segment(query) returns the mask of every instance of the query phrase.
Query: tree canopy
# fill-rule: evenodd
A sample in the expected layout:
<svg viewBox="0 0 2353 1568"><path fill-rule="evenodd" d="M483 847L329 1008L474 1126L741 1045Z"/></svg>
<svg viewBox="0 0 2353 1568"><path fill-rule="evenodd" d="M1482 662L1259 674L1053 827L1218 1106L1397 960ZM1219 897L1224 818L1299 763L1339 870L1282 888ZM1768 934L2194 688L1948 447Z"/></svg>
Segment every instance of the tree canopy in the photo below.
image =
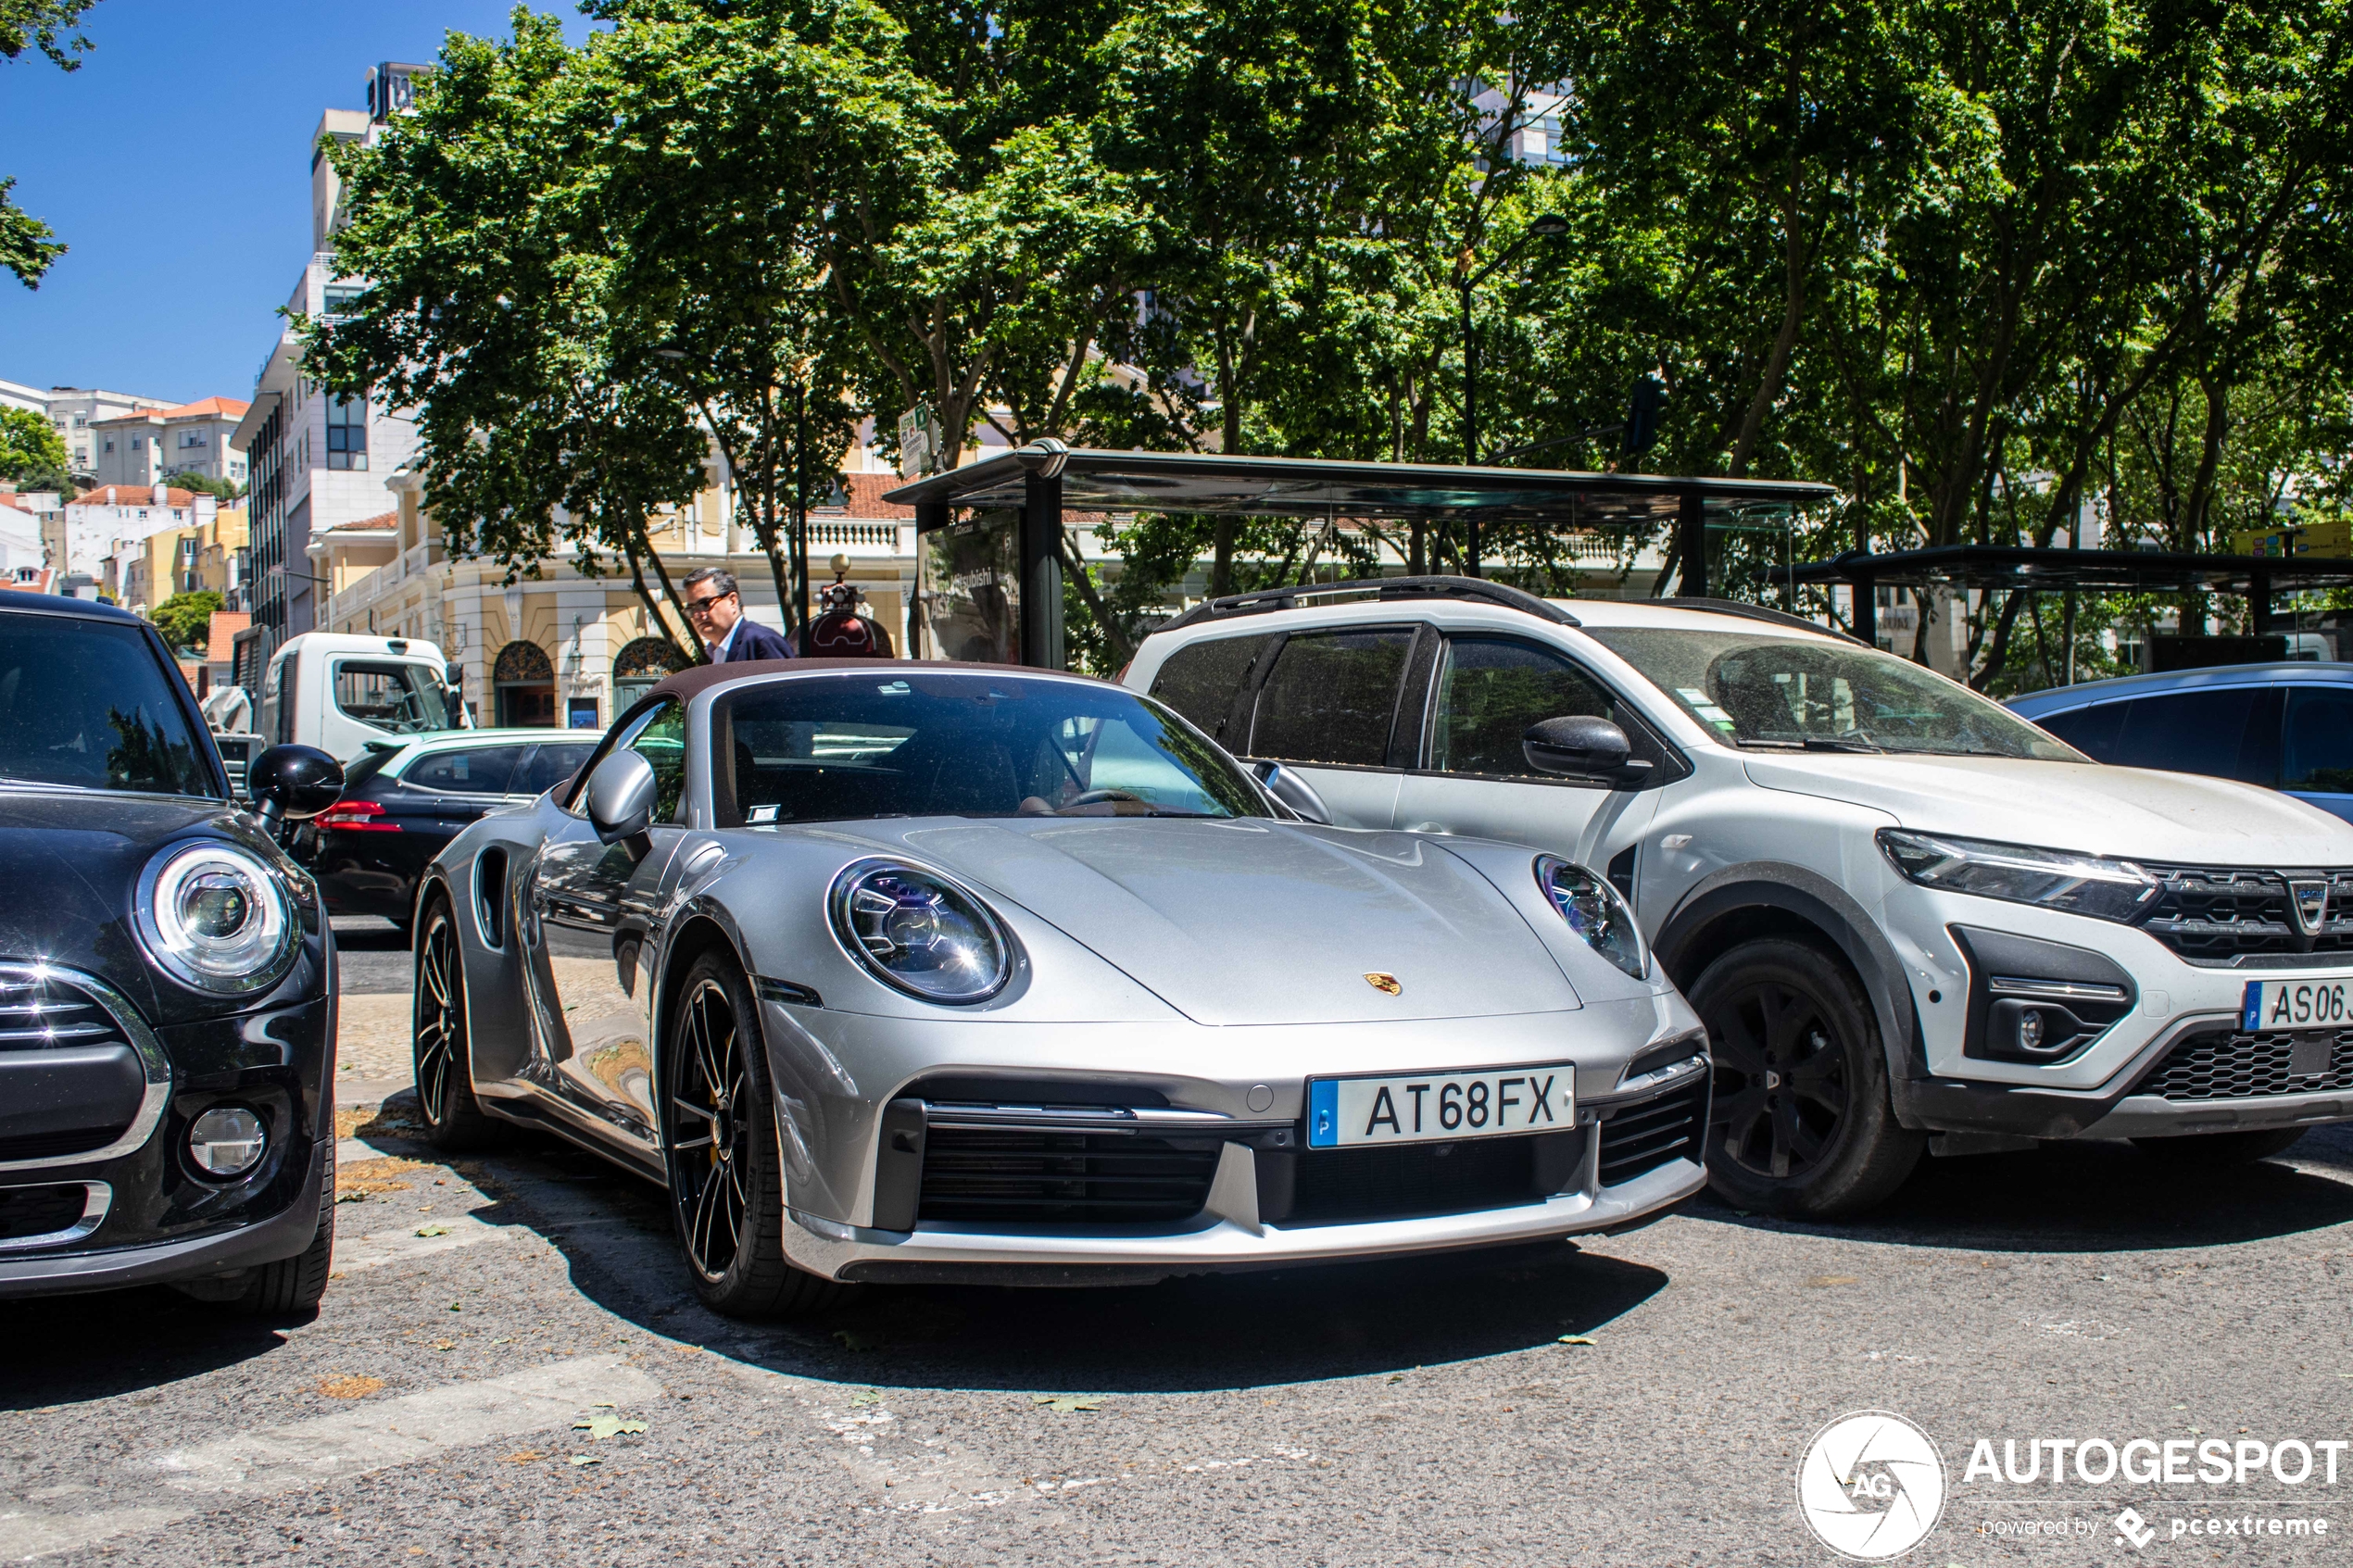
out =
<svg viewBox="0 0 2353 1568"><path fill-rule="evenodd" d="M94 0L0 0L0 59L15 61L30 47L65 71L78 69L80 54L90 47L88 39L73 31ZM29 288L36 288L43 275L66 248L48 225L20 210L10 198L15 178L0 176L0 263Z"/></svg>

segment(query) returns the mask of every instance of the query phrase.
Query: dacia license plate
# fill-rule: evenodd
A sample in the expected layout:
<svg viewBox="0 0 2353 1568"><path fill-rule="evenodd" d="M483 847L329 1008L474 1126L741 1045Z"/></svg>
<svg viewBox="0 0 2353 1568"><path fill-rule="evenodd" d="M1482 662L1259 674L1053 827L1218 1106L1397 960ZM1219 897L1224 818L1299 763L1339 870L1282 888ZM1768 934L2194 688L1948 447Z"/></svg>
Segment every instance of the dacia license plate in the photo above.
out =
<svg viewBox="0 0 2353 1568"><path fill-rule="evenodd" d="M2310 979L2246 982L2243 998L2242 1027L2250 1032L2313 1028L2353 1026L2353 975Z"/></svg>
<svg viewBox="0 0 2353 1568"><path fill-rule="evenodd" d="M1371 1077L1313 1079L1308 1083L1308 1143L1311 1148L1441 1141L1573 1129L1573 1063L1562 1063Z"/></svg>

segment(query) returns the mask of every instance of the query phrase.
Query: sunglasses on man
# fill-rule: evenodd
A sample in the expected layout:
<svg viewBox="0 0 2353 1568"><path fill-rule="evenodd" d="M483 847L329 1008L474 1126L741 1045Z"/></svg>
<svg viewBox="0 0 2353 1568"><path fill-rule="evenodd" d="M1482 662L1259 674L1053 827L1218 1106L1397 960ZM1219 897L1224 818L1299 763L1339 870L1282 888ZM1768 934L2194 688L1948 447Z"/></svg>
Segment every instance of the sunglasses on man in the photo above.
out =
<svg viewBox="0 0 2353 1568"><path fill-rule="evenodd" d="M711 614L711 607L724 599L736 596L734 593L721 593L698 598L689 598L686 600L686 608L690 617L700 619Z"/></svg>

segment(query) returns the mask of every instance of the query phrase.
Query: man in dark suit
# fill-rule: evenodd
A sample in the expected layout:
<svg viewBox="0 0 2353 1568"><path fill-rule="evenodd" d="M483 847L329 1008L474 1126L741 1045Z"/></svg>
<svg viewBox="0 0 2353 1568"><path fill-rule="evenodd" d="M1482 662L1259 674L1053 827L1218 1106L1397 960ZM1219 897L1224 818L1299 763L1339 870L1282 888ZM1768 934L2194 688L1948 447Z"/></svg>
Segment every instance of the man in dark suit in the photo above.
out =
<svg viewBox="0 0 2353 1568"><path fill-rule="evenodd" d="M793 650L782 635L751 621L743 612L736 577L720 567L704 567L688 575L682 585L686 607L695 630L707 646L710 660L714 664L794 658Z"/></svg>

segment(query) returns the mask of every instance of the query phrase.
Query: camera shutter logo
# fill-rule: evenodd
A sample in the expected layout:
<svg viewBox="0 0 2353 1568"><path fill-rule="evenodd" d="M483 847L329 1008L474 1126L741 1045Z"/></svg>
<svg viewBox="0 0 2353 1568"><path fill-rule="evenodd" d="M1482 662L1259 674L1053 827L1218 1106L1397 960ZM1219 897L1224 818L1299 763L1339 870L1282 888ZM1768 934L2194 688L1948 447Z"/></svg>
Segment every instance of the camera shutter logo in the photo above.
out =
<svg viewBox="0 0 2353 1568"><path fill-rule="evenodd" d="M1924 1431L1904 1418L1886 1411L1867 1411L1838 1417L1816 1435L1800 1461L1796 1488L1800 1512L1816 1537L1836 1553L1864 1562L1894 1558L1911 1549L1930 1534L1941 1515L1947 1481L1940 1455Z"/></svg>

